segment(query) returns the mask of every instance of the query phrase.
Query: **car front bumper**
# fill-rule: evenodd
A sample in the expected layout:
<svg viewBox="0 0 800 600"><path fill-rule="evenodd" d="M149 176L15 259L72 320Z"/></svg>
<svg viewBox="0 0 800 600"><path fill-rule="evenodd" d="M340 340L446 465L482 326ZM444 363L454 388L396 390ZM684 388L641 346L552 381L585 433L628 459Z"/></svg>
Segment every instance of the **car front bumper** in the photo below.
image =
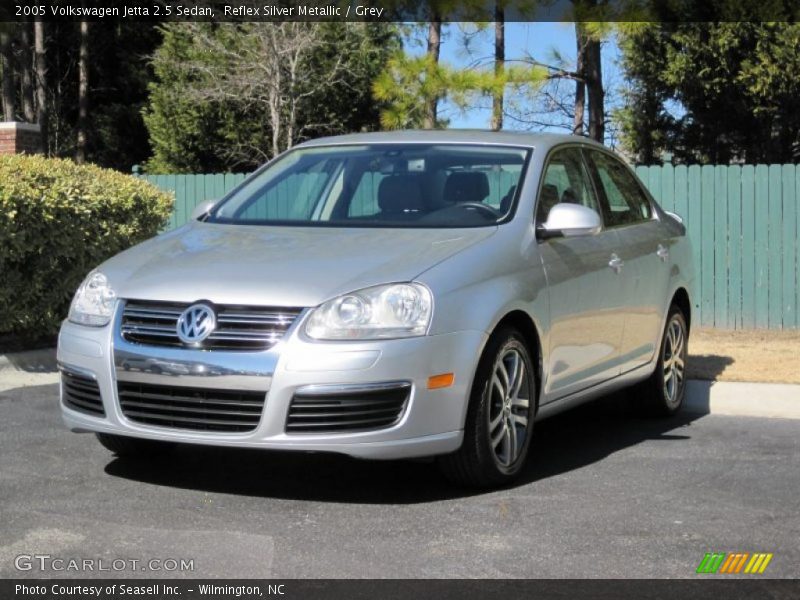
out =
<svg viewBox="0 0 800 600"><path fill-rule="evenodd" d="M386 459L429 456L451 452L461 445L468 397L477 361L487 336L483 331L468 331L406 339L356 342L310 342L292 328L277 345L264 352L214 352L130 344L119 337L117 320L102 329L64 322L60 331L57 358L62 369L90 375L97 381L106 416L98 417L65 406L62 393L61 409L64 421L72 431L109 433L149 439L209 445L304 451L335 452L363 458ZM199 431L134 422L123 414L117 392L118 380L137 381L150 384L264 391L266 401L257 426L249 432ZM387 428L363 431L316 433L286 433L288 407L296 391L307 386L374 385L399 381L411 383L410 394L400 420ZM455 380L450 387L428 390L428 377L453 372ZM129 369L137 361L177 366L157 369Z"/></svg>

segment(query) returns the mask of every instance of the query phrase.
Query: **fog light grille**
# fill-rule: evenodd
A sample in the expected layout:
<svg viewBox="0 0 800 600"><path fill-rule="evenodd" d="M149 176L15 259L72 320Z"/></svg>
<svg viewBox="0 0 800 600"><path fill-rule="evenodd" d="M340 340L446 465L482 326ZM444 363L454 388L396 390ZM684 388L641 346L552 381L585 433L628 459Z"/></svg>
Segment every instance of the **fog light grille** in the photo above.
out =
<svg viewBox="0 0 800 600"><path fill-rule="evenodd" d="M292 399L287 418L286 433L323 433L374 430L390 427L399 421L407 404L412 386L406 382L393 382L365 387L347 386L311 386L297 390Z"/></svg>
<svg viewBox="0 0 800 600"><path fill-rule="evenodd" d="M95 416L105 416L104 408L98 384L96 380L90 377L63 370L61 374L62 390L62 399L64 403L68 408Z"/></svg>

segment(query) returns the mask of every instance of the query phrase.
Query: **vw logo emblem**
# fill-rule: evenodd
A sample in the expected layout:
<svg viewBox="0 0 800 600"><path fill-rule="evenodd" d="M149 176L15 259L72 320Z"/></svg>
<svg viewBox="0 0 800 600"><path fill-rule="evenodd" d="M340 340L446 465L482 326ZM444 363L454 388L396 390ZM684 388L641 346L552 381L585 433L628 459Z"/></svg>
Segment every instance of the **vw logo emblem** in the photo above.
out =
<svg viewBox="0 0 800 600"><path fill-rule="evenodd" d="M186 344L196 344L203 341L212 333L216 326L216 318L212 308L204 304L195 304L185 309L178 319L176 328L179 339Z"/></svg>

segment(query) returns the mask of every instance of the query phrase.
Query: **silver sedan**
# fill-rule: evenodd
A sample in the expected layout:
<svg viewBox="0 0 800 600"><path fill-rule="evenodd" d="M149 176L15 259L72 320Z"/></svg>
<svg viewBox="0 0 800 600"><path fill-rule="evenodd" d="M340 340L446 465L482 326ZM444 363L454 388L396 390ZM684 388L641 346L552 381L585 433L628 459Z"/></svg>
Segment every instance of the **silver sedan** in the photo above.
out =
<svg viewBox="0 0 800 600"><path fill-rule="evenodd" d="M72 431L96 433L104 445L118 454L154 455L181 443L339 453L378 460L436 455L445 475L459 484L490 486L508 483L520 472L528 454L535 421L617 389L637 384L642 405L659 414L673 415L683 404L693 282L691 247L679 217L663 212L625 163L604 147L580 137L458 131L361 134L321 139L299 145L264 166L218 202L202 204L188 224L120 253L91 272L78 290L59 336L63 420Z"/></svg>

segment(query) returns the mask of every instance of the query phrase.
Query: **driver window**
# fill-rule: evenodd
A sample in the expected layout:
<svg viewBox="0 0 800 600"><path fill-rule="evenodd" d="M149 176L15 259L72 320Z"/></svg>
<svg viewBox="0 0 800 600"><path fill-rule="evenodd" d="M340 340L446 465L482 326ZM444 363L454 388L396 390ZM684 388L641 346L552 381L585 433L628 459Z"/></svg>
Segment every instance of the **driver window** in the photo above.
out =
<svg viewBox="0 0 800 600"><path fill-rule="evenodd" d="M579 148L567 148L553 153L545 170L542 184L537 204L537 223L544 223L552 207L560 203L567 203L580 204L599 212L597 201L593 193L586 169Z"/></svg>

